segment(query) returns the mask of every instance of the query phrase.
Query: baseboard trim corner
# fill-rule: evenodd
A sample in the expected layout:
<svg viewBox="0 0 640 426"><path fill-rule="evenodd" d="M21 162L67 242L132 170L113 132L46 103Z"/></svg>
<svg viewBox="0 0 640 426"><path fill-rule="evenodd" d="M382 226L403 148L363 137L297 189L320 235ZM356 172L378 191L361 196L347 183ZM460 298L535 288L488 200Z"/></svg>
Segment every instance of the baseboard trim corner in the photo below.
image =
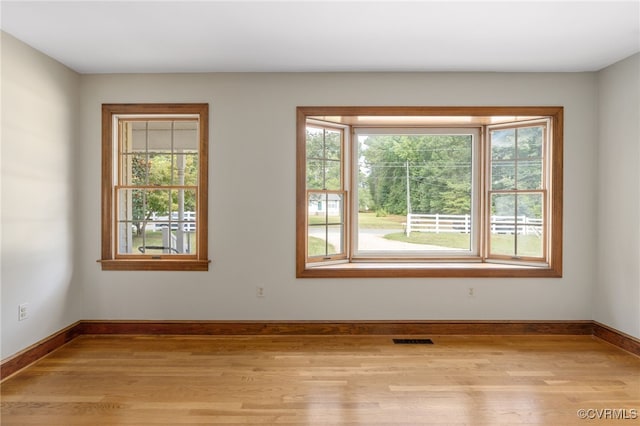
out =
<svg viewBox="0 0 640 426"><path fill-rule="evenodd" d="M47 337L12 356L4 360L0 364L0 380L4 380L18 371L37 361L53 351L59 348L82 334L81 321L79 321Z"/></svg>
<svg viewBox="0 0 640 426"><path fill-rule="evenodd" d="M605 341L618 347L633 354L640 356L640 340L634 337L596 321L593 321L593 336Z"/></svg>

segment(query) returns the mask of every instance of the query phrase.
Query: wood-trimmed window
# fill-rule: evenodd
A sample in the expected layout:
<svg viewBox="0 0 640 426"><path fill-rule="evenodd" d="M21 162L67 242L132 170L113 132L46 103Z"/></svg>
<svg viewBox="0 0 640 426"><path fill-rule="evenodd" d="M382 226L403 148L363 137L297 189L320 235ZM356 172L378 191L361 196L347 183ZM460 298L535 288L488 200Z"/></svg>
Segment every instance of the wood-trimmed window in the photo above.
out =
<svg viewBox="0 0 640 426"><path fill-rule="evenodd" d="M297 160L296 277L562 277L562 185L563 107L297 107Z"/></svg>
<svg viewBox="0 0 640 426"><path fill-rule="evenodd" d="M102 104L102 256L100 261L103 270L186 270L201 271L208 270L208 201L208 104Z"/></svg>

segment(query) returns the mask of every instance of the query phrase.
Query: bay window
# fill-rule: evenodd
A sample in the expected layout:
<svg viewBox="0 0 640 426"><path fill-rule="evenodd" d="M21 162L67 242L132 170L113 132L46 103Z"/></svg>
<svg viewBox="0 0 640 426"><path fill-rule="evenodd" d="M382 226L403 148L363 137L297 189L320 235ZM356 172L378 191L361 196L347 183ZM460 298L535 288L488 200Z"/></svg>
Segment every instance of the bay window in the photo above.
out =
<svg viewBox="0 0 640 426"><path fill-rule="evenodd" d="M535 277L559 277L562 271L562 107L299 107L297 111L297 277L389 277L468 276L489 277L512 276Z"/></svg>

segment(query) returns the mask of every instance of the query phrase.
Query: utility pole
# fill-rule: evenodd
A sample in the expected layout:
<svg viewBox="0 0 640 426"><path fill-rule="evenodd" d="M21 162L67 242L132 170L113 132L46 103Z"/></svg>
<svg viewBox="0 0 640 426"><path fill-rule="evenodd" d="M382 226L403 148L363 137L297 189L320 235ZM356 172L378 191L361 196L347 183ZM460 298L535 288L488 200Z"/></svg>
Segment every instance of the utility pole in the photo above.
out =
<svg viewBox="0 0 640 426"><path fill-rule="evenodd" d="M409 162L407 159L406 164L406 195L407 213L408 216L411 212L411 206L410 191L410 187L409 166Z"/></svg>
<svg viewBox="0 0 640 426"><path fill-rule="evenodd" d="M405 164L406 168L406 200L407 216L405 228L405 233L408 238L411 232L411 211L410 188L409 164L409 162L407 159Z"/></svg>

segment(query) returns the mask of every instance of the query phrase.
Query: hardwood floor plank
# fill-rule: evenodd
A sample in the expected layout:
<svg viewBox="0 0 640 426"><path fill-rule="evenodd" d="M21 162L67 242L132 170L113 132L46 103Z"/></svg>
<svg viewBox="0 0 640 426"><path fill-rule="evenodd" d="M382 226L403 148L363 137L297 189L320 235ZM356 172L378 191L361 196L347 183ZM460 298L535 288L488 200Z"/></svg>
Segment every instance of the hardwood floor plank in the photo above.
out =
<svg viewBox="0 0 640 426"><path fill-rule="evenodd" d="M82 335L1 383L1 424L92 425L173 424L360 425L566 425L607 424L612 419L579 419L578 409L624 409L626 414L640 413L640 358L590 336L431 336L434 345L393 345L392 336L268 336ZM634 422L617 420L622 425Z"/></svg>

